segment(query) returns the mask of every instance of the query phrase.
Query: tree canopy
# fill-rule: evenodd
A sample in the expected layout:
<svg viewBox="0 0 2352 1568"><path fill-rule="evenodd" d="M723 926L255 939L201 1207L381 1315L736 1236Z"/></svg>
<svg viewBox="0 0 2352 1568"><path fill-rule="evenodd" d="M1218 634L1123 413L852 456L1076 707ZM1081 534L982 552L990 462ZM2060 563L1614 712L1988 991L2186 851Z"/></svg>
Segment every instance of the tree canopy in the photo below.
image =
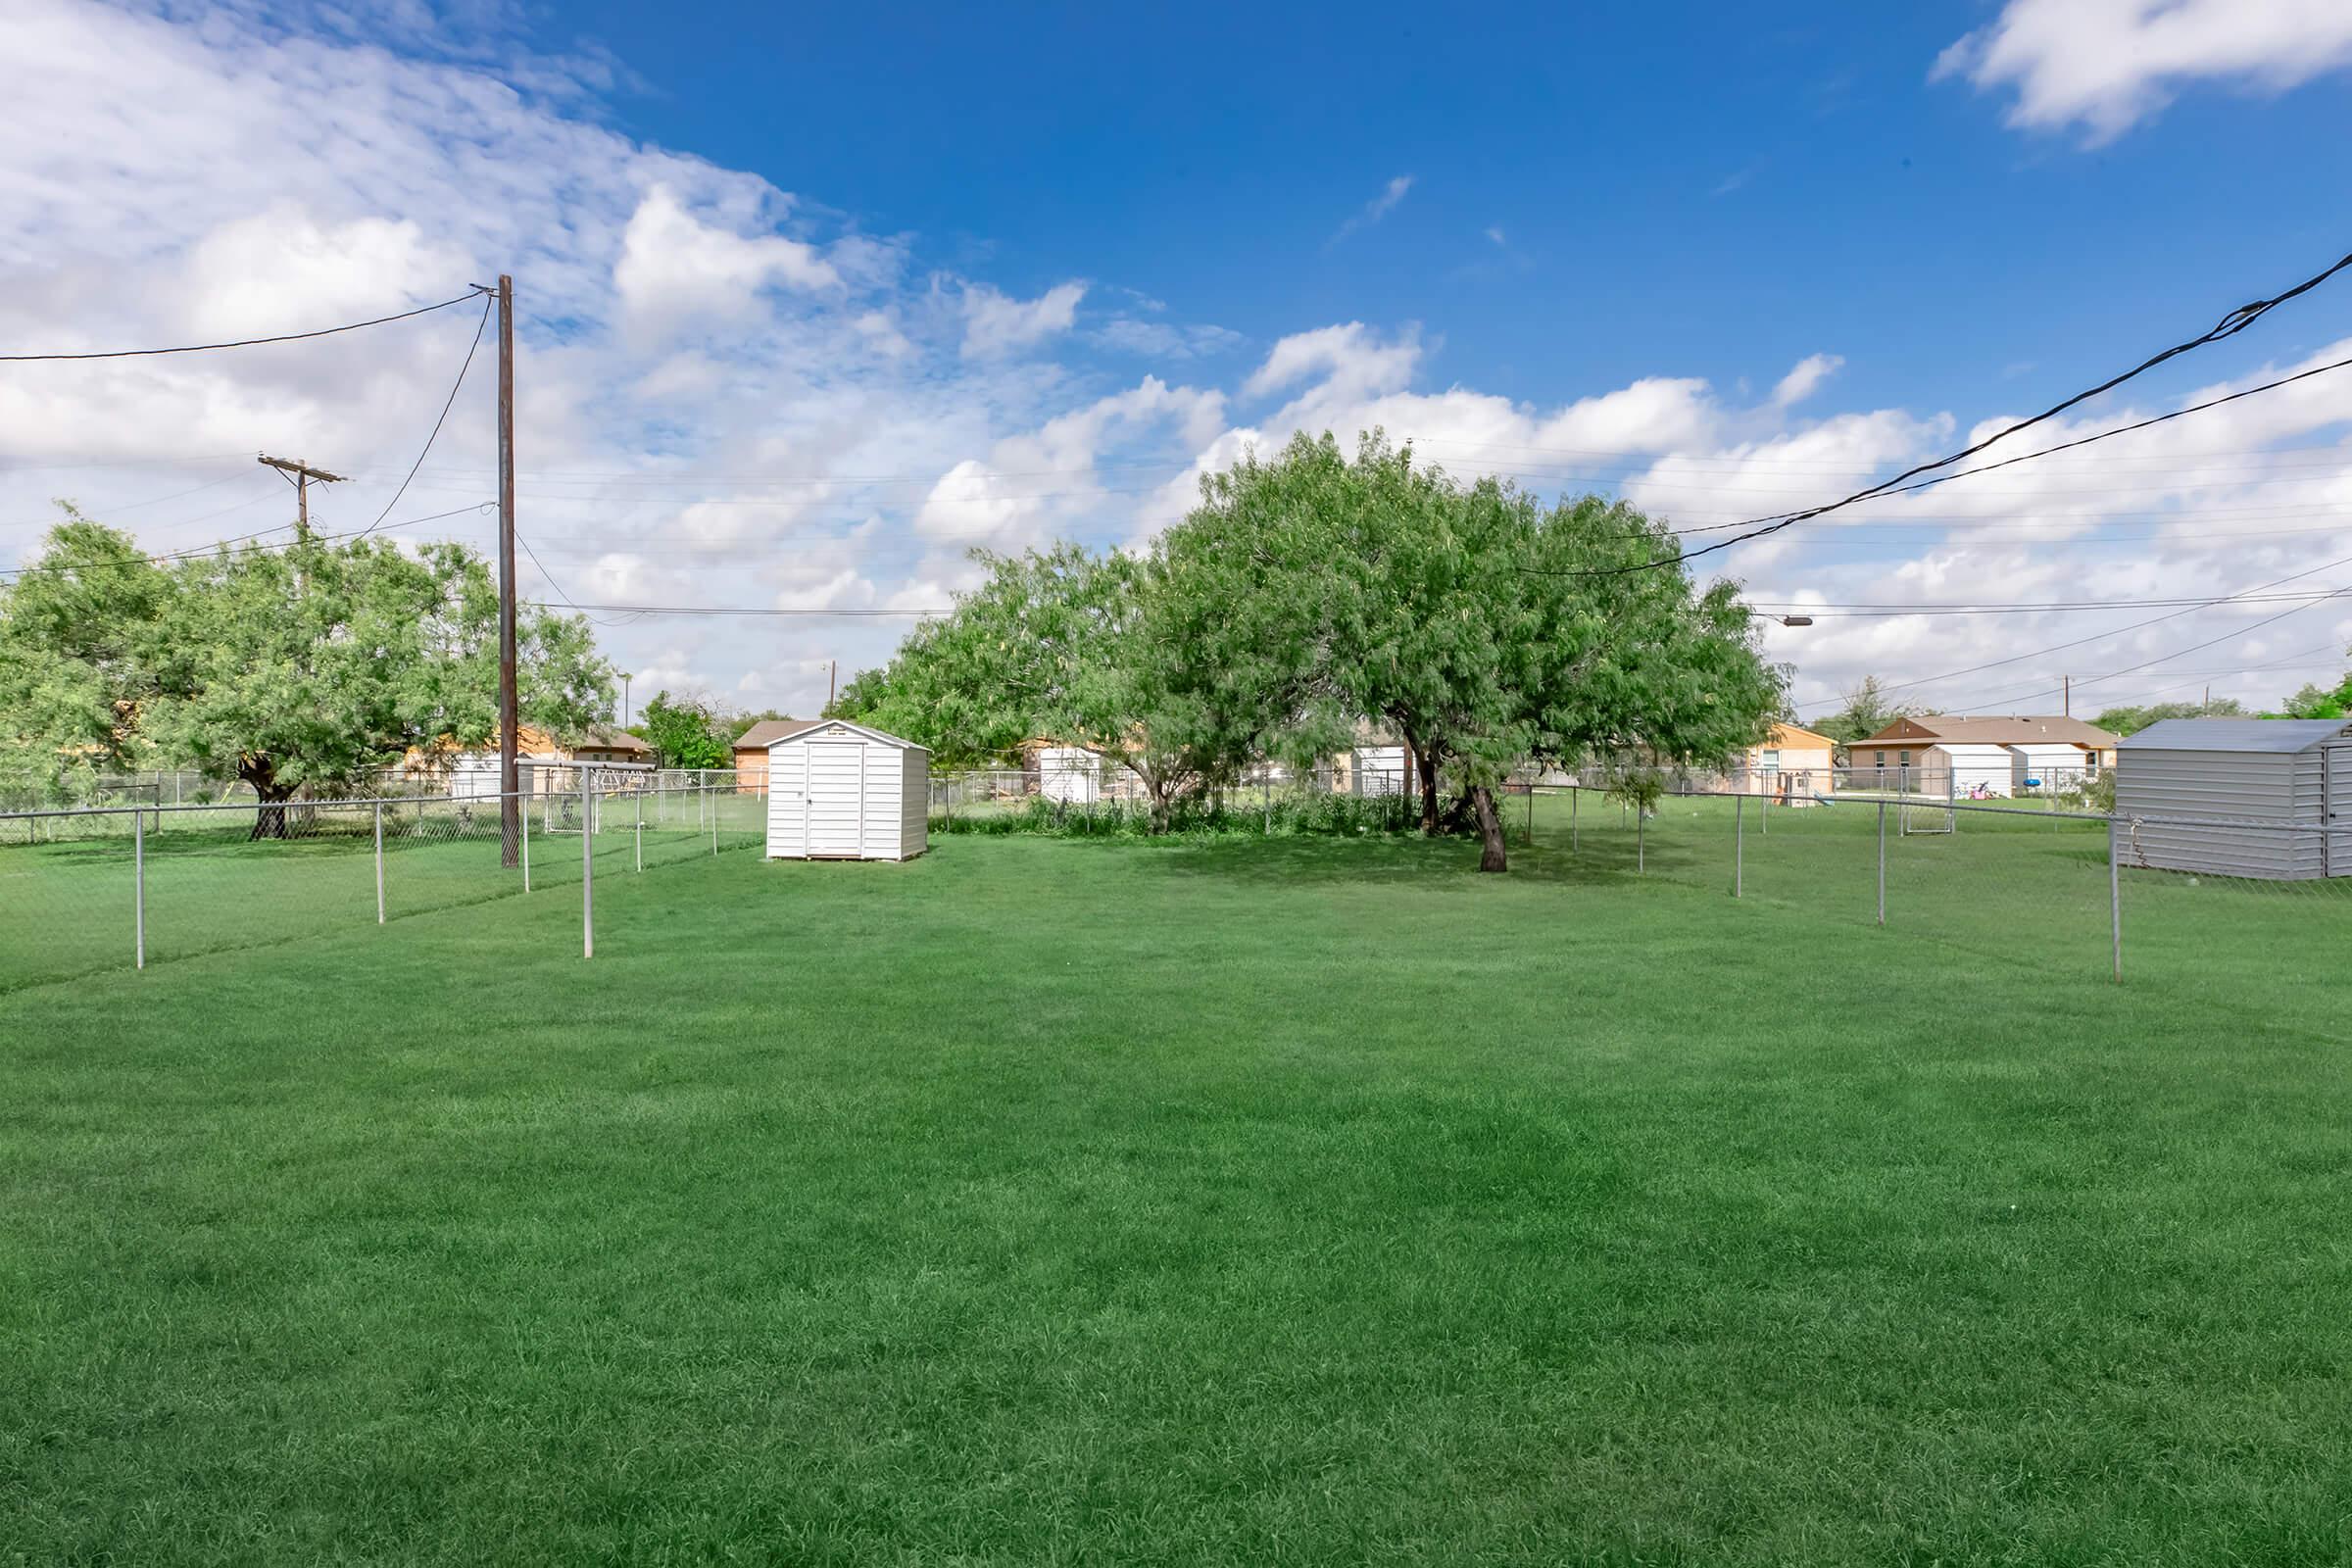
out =
<svg viewBox="0 0 2352 1568"><path fill-rule="evenodd" d="M1519 762L1606 757L1661 763L1720 760L1761 736L1782 702L1783 675L1760 659L1757 632L1729 583L1698 587L1677 562L1671 532L1626 506L1589 498L1546 510L1511 485L1458 481L1373 434L1349 458L1331 437L1297 439L1270 461L1251 458L1204 481L1200 503L1147 553L1098 555L1071 544L1015 556L977 556L987 574L950 615L917 628L886 668L858 674L829 710L922 741L943 765L1001 757L1033 737L1085 746L1133 772L1163 821L1175 800L1228 783L1258 757L1311 763L1378 730L1411 750L1423 785L1422 823L1432 833L1475 821L1492 869L1506 863L1492 790Z"/></svg>
<svg viewBox="0 0 2352 1568"><path fill-rule="evenodd" d="M656 754L657 765L666 768L726 769L733 765L732 740L740 730L722 735L729 725L708 700L689 695L674 699L663 689L645 705L640 715L639 733Z"/></svg>
<svg viewBox="0 0 2352 1568"><path fill-rule="evenodd" d="M1349 460L1331 436L1296 438L1270 462L1251 458L1204 482L1202 503L1162 538L1177 666L1230 710L1257 714L1276 749L1313 756L1351 744L1358 720L1384 727L1413 755L1426 832L1446 825L1440 793L1450 788L1485 839L1484 868L1506 863L1491 790L1516 761L1625 759L1659 763L1718 760L1762 736L1781 704L1784 676L1761 659L1757 629L1729 582L1700 588L1677 560L1673 533L1628 506L1589 497L1544 510L1532 496L1492 478L1464 484L1371 432Z"/></svg>
<svg viewBox="0 0 2352 1568"><path fill-rule="evenodd" d="M2167 703L2113 708L2101 712L2091 721L2095 726L2120 736L2129 736L2159 721L2176 718L2251 716L2236 699L2222 699L2211 703Z"/></svg>
<svg viewBox="0 0 2352 1568"><path fill-rule="evenodd" d="M1896 719L1920 711L1915 706L1892 700L1878 675L1866 675L1858 685L1844 693L1840 709L1808 722L1807 726L1842 745L1849 745L1881 731Z"/></svg>
<svg viewBox="0 0 2352 1568"><path fill-rule="evenodd" d="M412 554L380 538L225 549L170 564L150 561L128 535L73 514L49 534L40 555L0 595L0 771L45 787L73 774L181 763L250 783L264 802L283 802L304 786L341 787L439 741L480 746L496 732L497 595L486 564L457 543L431 544ZM562 736L575 736L611 709L612 678L582 618L527 610L517 625L519 705L523 720Z"/></svg>

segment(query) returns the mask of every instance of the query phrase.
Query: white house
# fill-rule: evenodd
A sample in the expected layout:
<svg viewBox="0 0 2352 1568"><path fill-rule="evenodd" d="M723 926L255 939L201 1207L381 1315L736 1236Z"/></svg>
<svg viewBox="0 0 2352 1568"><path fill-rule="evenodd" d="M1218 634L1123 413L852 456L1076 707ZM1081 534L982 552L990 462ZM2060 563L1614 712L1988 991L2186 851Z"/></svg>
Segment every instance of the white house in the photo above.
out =
<svg viewBox="0 0 2352 1568"><path fill-rule="evenodd" d="M844 720L827 720L780 738L768 747L767 858L904 860L926 850L929 802L929 753L911 742Z"/></svg>

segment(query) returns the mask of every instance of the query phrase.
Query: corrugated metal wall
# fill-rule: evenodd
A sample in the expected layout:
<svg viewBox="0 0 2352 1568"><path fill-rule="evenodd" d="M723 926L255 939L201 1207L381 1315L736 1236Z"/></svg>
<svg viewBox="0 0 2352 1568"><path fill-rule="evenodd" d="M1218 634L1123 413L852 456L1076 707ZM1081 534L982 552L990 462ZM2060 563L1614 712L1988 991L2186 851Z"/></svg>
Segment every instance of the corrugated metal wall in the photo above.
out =
<svg viewBox="0 0 2352 1568"><path fill-rule="evenodd" d="M2122 817L2177 816L2246 822L2320 824L2321 752L2316 748L2298 753L2258 753L2128 749L2122 754L2117 778L2117 814ZM2123 831L2125 863L2212 874L2307 880L2325 875L2321 835L2260 827L2143 821Z"/></svg>

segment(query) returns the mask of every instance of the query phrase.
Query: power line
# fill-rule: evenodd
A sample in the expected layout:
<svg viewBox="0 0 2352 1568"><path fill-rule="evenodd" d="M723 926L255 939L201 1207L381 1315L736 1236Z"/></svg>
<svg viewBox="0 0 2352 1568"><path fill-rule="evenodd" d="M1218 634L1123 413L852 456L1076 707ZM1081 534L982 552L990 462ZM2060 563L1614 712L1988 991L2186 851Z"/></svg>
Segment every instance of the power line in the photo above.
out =
<svg viewBox="0 0 2352 1568"><path fill-rule="evenodd" d="M1866 618L1989 614L2090 612L2119 609L2180 607L2204 608L2216 602L2209 597L2192 598L2146 598L2013 604L1824 605L1750 601L1749 608L1770 615L1792 614L1838 618ZM2250 604L2294 601L2308 603L2334 596L2339 590L2312 590L2278 594L2249 593L2233 597L2230 602Z"/></svg>
<svg viewBox="0 0 2352 1568"><path fill-rule="evenodd" d="M2330 371L2352 366L2352 358L2347 358L2132 423L1995 462L1891 488L1880 488L1870 493L1880 497L1909 492L2008 466L2139 430ZM2247 482L2230 480L2137 488L2185 489ZM1742 522L1683 530L1685 534L1717 531L1744 526ZM2108 486L2103 490L2111 490L2118 487Z"/></svg>
<svg viewBox="0 0 2352 1568"><path fill-rule="evenodd" d="M2325 600L2314 600L2227 632L2218 637L2140 662L2117 670L2074 680L2072 686L2079 688L2119 678L2247 634L2300 612ZM2028 700L2055 692L2061 688L2045 688L2008 701ZM2352 588L2340 588L2328 595L2327 599L2352 598Z"/></svg>
<svg viewBox="0 0 2352 1568"><path fill-rule="evenodd" d="M1945 457L1918 465L1883 482L1823 505L1774 516L1751 519L1746 531L1701 548L1626 566L1579 569L1554 575L1613 575L1676 565L1788 527L1856 503L1908 487L1907 482L1980 454L2001 440L2044 422L2180 355L2242 332L2269 312L2323 283L2352 264L2352 252L2323 270L2278 295L2237 307L2205 332L2154 354L2129 369Z"/></svg>
<svg viewBox="0 0 2352 1568"><path fill-rule="evenodd" d="M473 298L480 290L478 286L465 294L439 303L374 318L319 329L239 340L172 347L69 353L0 354L0 363L73 362L173 355L222 350L318 338L399 321L448 308Z"/></svg>
<svg viewBox="0 0 2352 1568"><path fill-rule="evenodd" d="M104 568L122 569L208 558L238 544L246 544L291 528L293 524L281 524L254 533L197 548L157 555L140 555L136 561L99 561L60 562L44 560L28 565L0 569L0 576L19 577L42 571L83 571ZM313 544L357 538L372 531L386 532L494 508L495 503L486 502L386 524L382 527L311 535ZM303 541L295 540L266 545L253 545L254 550L269 552L298 548Z"/></svg>
<svg viewBox="0 0 2352 1568"><path fill-rule="evenodd" d="M455 381L418 456L391 499L368 528L360 530L359 536L364 536L381 523L405 494L423 464L440 432L472 362L489 319L495 297L486 292L483 313Z"/></svg>
<svg viewBox="0 0 2352 1568"><path fill-rule="evenodd" d="M1885 692L1894 692L1952 679L2102 641L2227 603L2245 595L2265 592L2300 578L2352 564L2352 557L2346 557L2290 575L2129 625L2107 629L2079 639L1929 677L1924 677L1880 688ZM1804 706L1818 709L1832 707L1843 699L1831 699Z"/></svg>

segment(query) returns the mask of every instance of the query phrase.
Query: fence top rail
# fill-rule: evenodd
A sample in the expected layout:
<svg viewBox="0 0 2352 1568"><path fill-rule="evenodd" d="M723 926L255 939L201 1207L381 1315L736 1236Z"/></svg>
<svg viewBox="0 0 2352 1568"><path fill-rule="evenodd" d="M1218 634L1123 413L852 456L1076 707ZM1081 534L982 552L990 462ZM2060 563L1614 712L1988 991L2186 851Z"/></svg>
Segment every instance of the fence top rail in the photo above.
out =
<svg viewBox="0 0 2352 1568"><path fill-rule="evenodd" d="M0 820L76 816L117 815L152 816L157 814L189 813L252 812L268 809L295 809L371 806L412 806L442 803L466 806L514 799L528 804L546 797L519 792L486 792L463 796L433 793L379 797L293 798L281 801L253 801L67 808L0 810Z"/></svg>

